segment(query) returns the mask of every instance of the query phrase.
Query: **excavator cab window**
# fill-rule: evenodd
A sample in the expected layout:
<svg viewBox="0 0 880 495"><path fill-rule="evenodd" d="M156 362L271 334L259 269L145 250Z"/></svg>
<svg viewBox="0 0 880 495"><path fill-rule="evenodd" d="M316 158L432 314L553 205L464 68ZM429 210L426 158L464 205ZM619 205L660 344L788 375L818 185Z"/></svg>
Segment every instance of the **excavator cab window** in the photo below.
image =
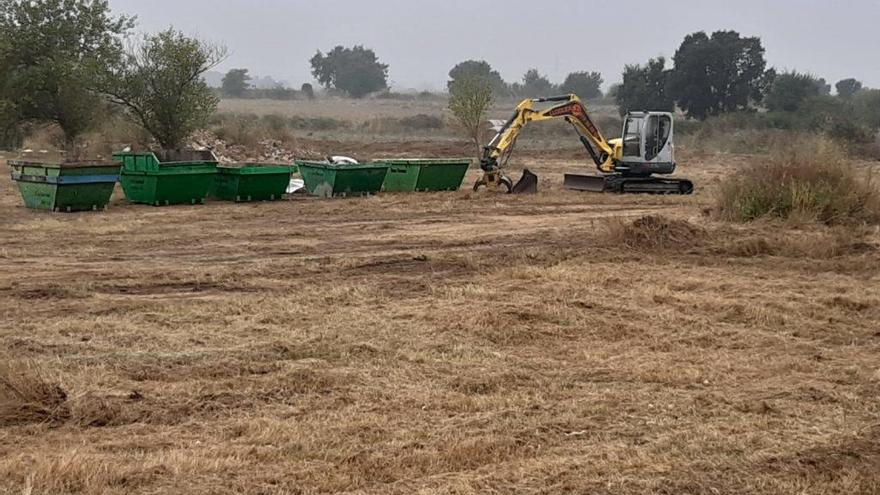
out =
<svg viewBox="0 0 880 495"><path fill-rule="evenodd" d="M641 141L643 118L639 117L627 117L623 135L623 156L634 157L641 157Z"/></svg>
<svg viewBox="0 0 880 495"><path fill-rule="evenodd" d="M645 149L646 151L645 160L650 161L654 159L659 155L666 145L670 136L672 123L671 118L667 115L651 115L648 119L645 128Z"/></svg>

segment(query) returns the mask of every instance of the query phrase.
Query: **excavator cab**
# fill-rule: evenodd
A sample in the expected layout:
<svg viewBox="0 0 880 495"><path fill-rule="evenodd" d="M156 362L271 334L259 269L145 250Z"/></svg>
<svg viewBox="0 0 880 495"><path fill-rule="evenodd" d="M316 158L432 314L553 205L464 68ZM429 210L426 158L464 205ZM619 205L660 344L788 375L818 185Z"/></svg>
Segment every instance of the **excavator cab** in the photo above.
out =
<svg viewBox="0 0 880 495"><path fill-rule="evenodd" d="M645 176L653 174L658 174L662 175L671 174L675 171L674 152L674 123L672 114L667 112L632 112L626 115L621 141L622 147L620 157L615 167L616 171L631 176Z"/></svg>
<svg viewBox="0 0 880 495"><path fill-rule="evenodd" d="M673 174L676 169L674 149L674 121L672 113L648 111L649 112L630 112L625 117L621 138L609 140L615 151L612 170L597 175L565 174L565 188L593 192L645 193L664 194L691 194L694 188L693 183L686 179L666 179L655 176Z"/></svg>

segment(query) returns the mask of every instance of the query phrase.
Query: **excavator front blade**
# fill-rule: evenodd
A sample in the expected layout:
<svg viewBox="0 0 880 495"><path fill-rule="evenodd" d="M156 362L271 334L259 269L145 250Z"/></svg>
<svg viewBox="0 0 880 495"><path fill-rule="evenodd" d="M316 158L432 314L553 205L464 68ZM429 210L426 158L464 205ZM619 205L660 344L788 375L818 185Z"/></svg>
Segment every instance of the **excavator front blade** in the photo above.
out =
<svg viewBox="0 0 880 495"><path fill-rule="evenodd" d="M606 177L599 175L589 175L565 174L564 183L564 187L570 189L591 192L605 192L607 187L607 182Z"/></svg>
<svg viewBox="0 0 880 495"><path fill-rule="evenodd" d="M522 177L512 189L510 194L533 194L538 192L538 177L528 169L524 169Z"/></svg>

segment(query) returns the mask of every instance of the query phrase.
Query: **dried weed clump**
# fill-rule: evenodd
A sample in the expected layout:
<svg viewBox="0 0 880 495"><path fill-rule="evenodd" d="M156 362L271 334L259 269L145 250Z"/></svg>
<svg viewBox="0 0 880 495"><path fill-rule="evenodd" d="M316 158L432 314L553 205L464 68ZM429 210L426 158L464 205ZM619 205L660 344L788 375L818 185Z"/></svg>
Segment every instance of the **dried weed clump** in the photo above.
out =
<svg viewBox="0 0 880 495"><path fill-rule="evenodd" d="M0 365L0 427L35 424L59 425L63 423L87 427L98 427L128 424L140 419L139 410L129 407L127 411L123 406L125 402L120 398L105 397L95 392L86 390L77 391L78 387L74 386L73 391L66 384L62 384L58 376L48 371L35 361L6 359Z"/></svg>
<svg viewBox="0 0 880 495"><path fill-rule="evenodd" d="M67 405L68 395L61 385L50 378L49 374L34 362L5 360L0 365L0 426L6 426L22 424L63 421L70 417L70 411Z"/></svg>
<svg viewBox="0 0 880 495"><path fill-rule="evenodd" d="M783 143L778 143L768 158L762 159L739 173L729 175L722 184L716 208L724 219L737 222L746 222L768 217L820 223L831 225L880 224L880 191L871 181L870 175L861 173L848 161L840 145L826 138L815 136L797 136Z"/></svg>
<svg viewBox="0 0 880 495"><path fill-rule="evenodd" d="M706 231L700 227L684 220L672 219L659 215L652 215L642 217L632 222L617 220L609 222L606 240L613 246L623 246L635 249L685 249L701 245L706 238Z"/></svg>

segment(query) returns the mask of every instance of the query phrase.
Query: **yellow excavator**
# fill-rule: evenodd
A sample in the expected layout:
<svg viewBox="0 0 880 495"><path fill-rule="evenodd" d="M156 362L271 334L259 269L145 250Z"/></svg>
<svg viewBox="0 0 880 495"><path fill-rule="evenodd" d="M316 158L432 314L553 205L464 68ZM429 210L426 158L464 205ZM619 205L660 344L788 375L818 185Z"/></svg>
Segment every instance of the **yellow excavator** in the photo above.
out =
<svg viewBox="0 0 880 495"><path fill-rule="evenodd" d="M570 189L597 192L672 194L692 194L695 187L690 180L679 178L663 178L654 176L673 174L676 168L674 156L674 127L673 114L666 112L631 112L625 116L622 138L606 140L589 115L585 107L577 95L572 94L562 96L528 99L518 105L513 115L500 129L497 134L484 149L481 161L482 177L474 186L474 191L483 188L500 189L513 194L537 192L538 177L527 169L516 185L504 172L522 129L531 122L562 118L574 127L581 141L600 173L596 175L566 174L564 186ZM551 102L550 107L539 110L534 107Z"/></svg>

